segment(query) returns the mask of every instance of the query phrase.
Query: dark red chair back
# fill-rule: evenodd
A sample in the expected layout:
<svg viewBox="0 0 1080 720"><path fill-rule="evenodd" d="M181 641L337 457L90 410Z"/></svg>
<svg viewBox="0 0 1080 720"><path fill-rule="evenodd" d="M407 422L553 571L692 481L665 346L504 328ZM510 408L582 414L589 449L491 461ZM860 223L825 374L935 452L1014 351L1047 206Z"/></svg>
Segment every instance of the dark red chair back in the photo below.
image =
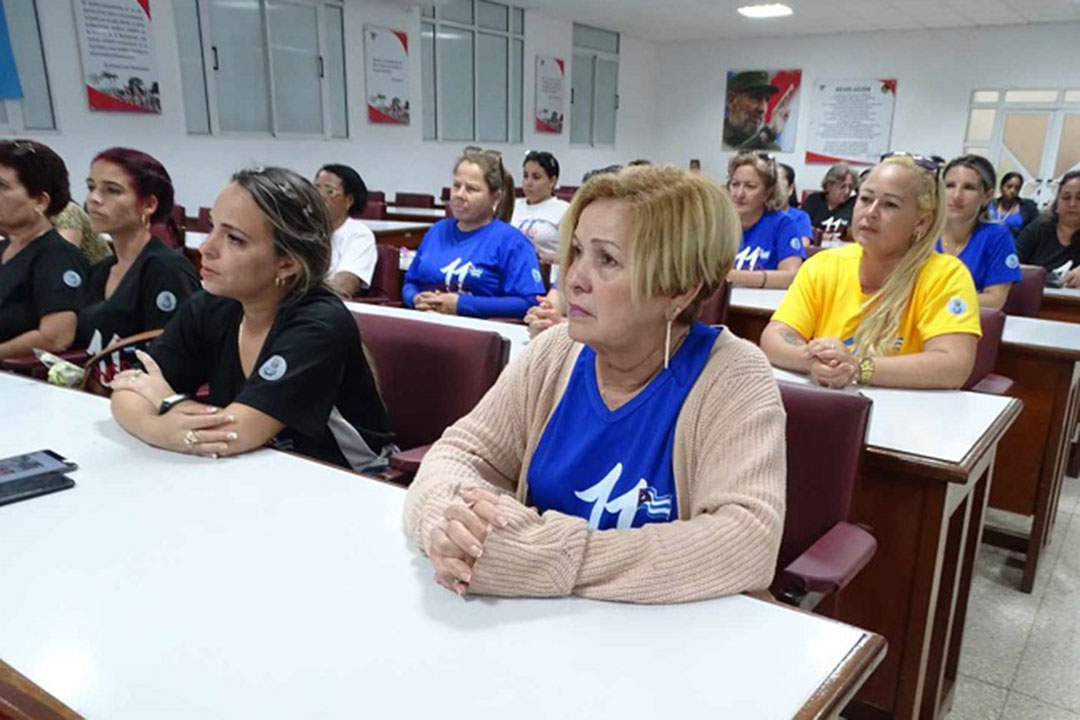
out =
<svg viewBox="0 0 1080 720"><path fill-rule="evenodd" d="M360 313L353 314L375 372L381 394L399 447L409 449L432 443L440 437L445 429L473 409L496 380L507 362L509 345L498 333L458 328L426 322Z"/></svg>
<svg viewBox="0 0 1080 720"><path fill-rule="evenodd" d="M1020 282L1013 284L1002 310L1007 315L1017 315L1031 317L1037 316L1041 308L1043 293L1046 284L1047 272L1045 268L1037 266L1022 265L1021 270L1022 277Z"/></svg>
<svg viewBox="0 0 1080 720"><path fill-rule="evenodd" d="M448 187L443 187L441 191L440 198L444 203L449 201L450 197L451 189Z"/></svg>
<svg viewBox="0 0 1080 720"><path fill-rule="evenodd" d="M403 273L400 268L400 248L395 246L380 244L376 244L377 260L374 270L371 287L367 297L397 301L402 299L401 291L403 282Z"/></svg>
<svg viewBox="0 0 1080 720"><path fill-rule="evenodd" d="M397 192L393 204L400 206L427 208L432 208L436 205L434 196L429 194L407 193Z"/></svg>
<svg viewBox="0 0 1080 720"><path fill-rule="evenodd" d="M373 201L376 202L381 202L385 203L386 201L385 193L382 191L377 191L369 190L367 197L369 203Z"/></svg>
<svg viewBox="0 0 1080 720"><path fill-rule="evenodd" d="M363 211L355 216L360 219L378 220L382 220L386 218L386 203L383 201L374 201L369 199Z"/></svg>
<svg viewBox="0 0 1080 720"><path fill-rule="evenodd" d="M1005 314L999 310L984 308L980 308L980 317L982 328L982 336L977 343L975 362L971 373L961 389L968 390L977 384L993 371L1001 341L1005 319Z"/></svg>
<svg viewBox="0 0 1080 720"><path fill-rule="evenodd" d="M785 568L835 525L848 520L852 493L859 474L872 402L862 394L829 390L808 385L778 382L786 414L787 486L785 521L777 568Z"/></svg>
<svg viewBox="0 0 1080 720"><path fill-rule="evenodd" d="M210 233L212 226L210 215L210 208L200 207L198 215L195 223L190 229L197 232Z"/></svg>
<svg viewBox="0 0 1080 720"><path fill-rule="evenodd" d="M151 236L157 238L167 246L173 249L179 249L184 247L184 243L183 230L177 230L170 226L164 223L155 223L150 226Z"/></svg>
<svg viewBox="0 0 1080 720"><path fill-rule="evenodd" d="M728 315L731 286L730 281L725 281L723 285L707 300L703 303L700 317L700 321L709 325L725 325Z"/></svg>

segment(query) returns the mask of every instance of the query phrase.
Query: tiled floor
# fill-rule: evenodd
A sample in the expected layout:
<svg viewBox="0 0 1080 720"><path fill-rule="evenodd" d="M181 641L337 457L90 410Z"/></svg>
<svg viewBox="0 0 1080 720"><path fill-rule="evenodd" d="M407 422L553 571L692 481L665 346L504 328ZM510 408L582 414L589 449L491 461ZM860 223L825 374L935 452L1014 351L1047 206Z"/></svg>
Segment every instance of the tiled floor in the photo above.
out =
<svg viewBox="0 0 1080 720"><path fill-rule="evenodd" d="M1021 555L983 545L980 549L973 584L954 706L947 720L1080 720L1080 514L1080 480L1067 477L1051 542L1043 561L1033 594L1027 595L1018 591ZM991 510L990 515L995 524L1011 526L1023 523L1021 519Z"/></svg>

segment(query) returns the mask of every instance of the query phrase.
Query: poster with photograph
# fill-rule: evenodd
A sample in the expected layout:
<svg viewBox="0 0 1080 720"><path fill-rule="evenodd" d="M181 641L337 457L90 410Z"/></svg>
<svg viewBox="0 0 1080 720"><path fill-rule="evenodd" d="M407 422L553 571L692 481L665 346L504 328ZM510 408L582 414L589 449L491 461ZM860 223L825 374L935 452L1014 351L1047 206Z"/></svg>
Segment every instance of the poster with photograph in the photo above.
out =
<svg viewBox="0 0 1080 720"><path fill-rule="evenodd" d="M821 81L815 84L809 130L810 136L805 155L805 163L831 164L843 162L853 165L872 165L889 150L897 86L897 79L865 79L857 80Z"/></svg>
<svg viewBox="0 0 1080 720"><path fill-rule="evenodd" d="M90 109L96 111L114 111L161 114L158 76L155 65L151 33L150 0L73 0L82 60L83 77Z"/></svg>
<svg viewBox="0 0 1080 720"><path fill-rule="evenodd" d="M365 27L365 72L368 121L372 123L408 125L410 121L408 62L408 35L404 32L371 25Z"/></svg>
<svg viewBox="0 0 1080 720"><path fill-rule="evenodd" d="M722 149L731 151L758 150L789 153L794 152L802 70L741 70L727 72Z"/></svg>
<svg viewBox="0 0 1080 720"><path fill-rule="evenodd" d="M565 93L566 81L564 60L550 56L536 55L535 91L535 105L536 109L535 126L537 132L558 134L562 134L565 115Z"/></svg>

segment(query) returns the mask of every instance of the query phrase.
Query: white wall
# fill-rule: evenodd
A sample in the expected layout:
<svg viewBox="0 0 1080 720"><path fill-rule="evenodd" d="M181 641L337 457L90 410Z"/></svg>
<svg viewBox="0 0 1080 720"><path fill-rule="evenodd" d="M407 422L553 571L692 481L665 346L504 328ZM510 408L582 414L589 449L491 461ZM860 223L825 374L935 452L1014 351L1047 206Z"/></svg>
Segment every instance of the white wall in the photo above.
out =
<svg viewBox="0 0 1080 720"><path fill-rule="evenodd" d="M125 145L147 151L162 161L174 179L178 200L192 215L200 205L209 206L234 169L253 164L284 164L310 177L322 163L343 162L358 169L371 189L438 193L450 181L452 161L467 142L436 143L422 141L419 18L417 9L378 0L346 0L346 67L351 137L347 140L279 140L268 137L215 137L187 135L183 109L179 61L171 0L157 0L152 4L154 41L164 110L160 116L89 112L81 79L81 66L72 3L68 0L47 0L38 4L58 131L28 134L54 148L67 161L77 201L84 197L80 188L92 156L108 146ZM572 25L568 22L551 19L531 10L526 12L523 145L490 145L503 150L510 172L520 178L520 158L526 149L547 149L560 159L565 184L577 185L586 170L647 155L653 139L657 52L654 44L628 37L623 39L619 76L620 106L616 150L570 149L568 125L562 135L537 134L533 131L535 54L552 54L567 61L567 78L572 57ZM365 111L362 29L369 22L407 31L410 35L413 123L408 127L368 125Z"/></svg>
<svg viewBox="0 0 1080 720"><path fill-rule="evenodd" d="M995 28L866 33L795 38L745 40L660 46L657 133L653 159L685 166L690 158L701 158L705 173L723 179L731 153L720 151L726 71L759 67L803 69L796 152L780 155L778 159L795 167L799 189L815 189L828 166L803 164L813 86L817 80L889 77L899 79L892 138L892 148L950 157L962 153L971 93L974 89L1012 87L1080 87L1076 63L1080 22Z"/></svg>

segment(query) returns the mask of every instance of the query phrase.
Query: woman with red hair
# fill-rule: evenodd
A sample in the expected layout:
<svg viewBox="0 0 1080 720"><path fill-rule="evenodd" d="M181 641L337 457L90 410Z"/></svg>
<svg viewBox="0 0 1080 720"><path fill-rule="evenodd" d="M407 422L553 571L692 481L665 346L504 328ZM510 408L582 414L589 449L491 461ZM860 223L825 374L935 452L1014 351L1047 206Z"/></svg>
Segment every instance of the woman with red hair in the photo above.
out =
<svg viewBox="0 0 1080 720"><path fill-rule="evenodd" d="M116 340L150 330L163 328L188 296L199 288L199 281L192 265L180 252L170 248L151 234L150 225L168 219L173 206L174 192L170 176L160 162L149 155L136 150L116 147L100 152L92 162L87 183L87 208L94 231L111 235L114 254L91 267L87 291L87 305L79 314L77 341L95 354Z"/></svg>

